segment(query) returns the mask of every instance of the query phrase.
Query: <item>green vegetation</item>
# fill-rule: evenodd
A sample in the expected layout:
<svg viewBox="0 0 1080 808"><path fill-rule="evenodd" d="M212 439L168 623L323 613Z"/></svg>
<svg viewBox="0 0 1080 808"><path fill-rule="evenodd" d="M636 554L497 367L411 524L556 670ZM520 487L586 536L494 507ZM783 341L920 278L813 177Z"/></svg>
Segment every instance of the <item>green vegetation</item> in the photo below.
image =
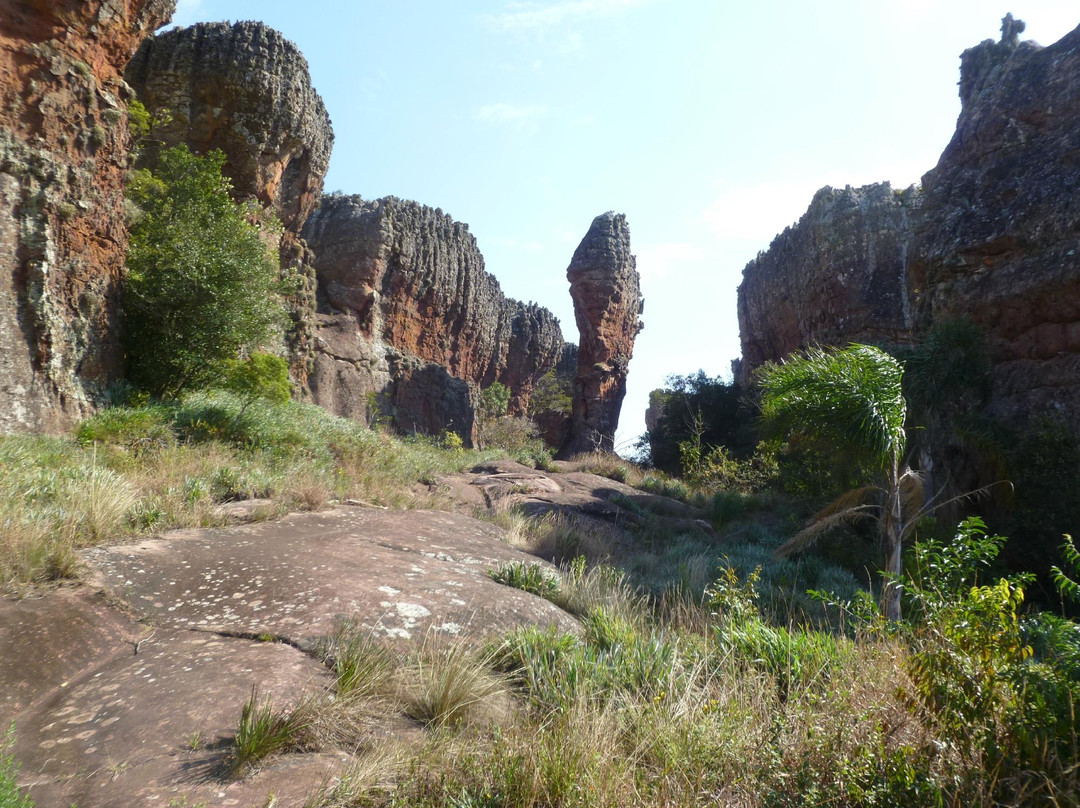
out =
<svg viewBox="0 0 1080 808"><path fill-rule="evenodd" d="M34 804L32 800L20 791L16 783L15 778L19 768L17 763L10 754L10 750L14 743L15 726L13 722L7 730L3 739L0 743L0 808L33 808Z"/></svg>
<svg viewBox="0 0 1080 808"><path fill-rule="evenodd" d="M250 698L243 707L234 740L234 748L230 764L232 774L238 775L268 756L288 750L300 748L308 725L308 719L303 708L287 711L275 711L269 695L260 706L257 687L253 686Z"/></svg>
<svg viewBox="0 0 1080 808"><path fill-rule="evenodd" d="M247 220L254 213L230 200L230 183L220 173L226 157L218 150L200 158L181 146L160 151L155 170L139 169L129 179L126 198L136 211L131 224L123 307L123 333L128 380L154 397L166 398L204 387L221 377L223 361L235 360L241 351L253 351L267 345L275 331L283 327L286 318L278 297L283 291L277 261L259 228Z"/></svg>
<svg viewBox="0 0 1080 808"><path fill-rule="evenodd" d="M268 518L287 510L320 508L332 501L352 498L399 507L437 504L437 494L416 494L414 483L471 467L502 452L445 451L434 440L418 437L398 438L334 416L317 407L294 402L283 404L222 391L193 392L168 403L104 409L78 426L74 437L0 436L0 586L11 591L32 582L71 577L78 571L77 549L128 535L177 527L221 525L225 520L218 507L223 502L261 498L273 501L255 511L252 518Z"/></svg>
<svg viewBox="0 0 1080 808"><path fill-rule="evenodd" d="M788 553L802 548L828 528L854 518L871 516L878 521L885 552L887 580L883 598L883 612L892 621L900 618L900 583L902 540L913 524L901 501L907 491L921 489L921 484L902 463L906 441L905 419L907 410L902 390L903 368L893 357L881 350L867 345L853 345L846 349L833 351L814 349L777 365L766 365L758 371L763 419L774 428L784 433L798 431L820 442L854 447L879 475L878 484L850 491L819 514L811 526L795 535L779 552ZM880 496L879 503L866 503L865 495Z"/></svg>

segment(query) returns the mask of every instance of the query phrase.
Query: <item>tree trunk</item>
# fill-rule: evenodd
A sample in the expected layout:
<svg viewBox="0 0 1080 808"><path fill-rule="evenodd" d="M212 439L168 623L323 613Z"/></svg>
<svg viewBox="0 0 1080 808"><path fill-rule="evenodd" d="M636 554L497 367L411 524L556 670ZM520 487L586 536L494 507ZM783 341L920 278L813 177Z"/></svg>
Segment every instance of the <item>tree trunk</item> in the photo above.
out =
<svg viewBox="0 0 1080 808"><path fill-rule="evenodd" d="M900 578L902 570L901 523L901 511L898 461L894 457L886 488L887 499L882 527L886 556L885 572L887 577L882 596L882 612L888 621L897 621L901 620L900 585Z"/></svg>

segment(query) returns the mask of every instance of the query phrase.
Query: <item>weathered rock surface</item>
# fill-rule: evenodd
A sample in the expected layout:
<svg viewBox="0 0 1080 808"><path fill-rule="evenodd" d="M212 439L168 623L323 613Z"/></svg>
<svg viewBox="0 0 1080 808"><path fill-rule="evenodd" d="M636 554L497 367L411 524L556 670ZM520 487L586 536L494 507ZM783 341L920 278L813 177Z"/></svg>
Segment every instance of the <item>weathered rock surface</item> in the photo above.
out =
<svg viewBox="0 0 1080 808"><path fill-rule="evenodd" d="M738 298L743 357L739 373L743 381L754 367L812 343L839 345L855 340L899 342L949 318L970 319L987 334L993 367L989 411L1016 425L1039 413L1058 413L1080 431L1080 27L1049 48L1018 40L1023 24L1006 16L1000 41L987 40L962 54L960 88L962 108L954 135L935 168L923 177L921 192L890 192L887 184L839 192L826 188L817 194L806 215L747 266Z"/></svg>
<svg viewBox="0 0 1080 808"><path fill-rule="evenodd" d="M1022 27L1007 16L1001 41L988 40L962 54L960 88L962 108L955 133L935 168L923 177L925 196L909 272L920 327L959 315L971 319L987 333L993 362L991 410L1015 424L1037 413L1060 413L1080 430L1080 27L1049 48L1017 40Z"/></svg>
<svg viewBox="0 0 1080 808"><path fill-rule="evenodd" d="M23 763L19 779L39 805L122 806L187 799L189 804L263 805L272 791L281 804L297 805L343 765L340 755L295 754L279 759L237 782L222 771L241 710L254 684L281 709L331 686L332 676L312 655L317 642L346 618L387 642L420 644L433 635L477 641L522 625L552 626L577 633L578 622L546 600L493 582L486 571L508 561L542 562L505 544L501 529L464 515L427 511L342 510L289 516L282 521L211 530L176 531L132 544L86 550L90 583L110 596L93 595L87 586L57 590L33 601L0 601L0 721L17 721L16 757ZM373 739L387 728L372 727Z"/></svg>
<svg viewBox="0 0 1080 808"><path fill-rule="evenodd" d="M152 113L168 112L168 119L154 127L154 138L170 145L185 143L197 154L220 148L226 155L225 173L232 179L237 196L255 198L261 205L274 209L288 232L298 233L320 199L334 139L330 119L321 98L311 84L307 62L296 46L275 30L259 22L204 23L165 32L144 41L124 73L140 99Z"/></svg>
<svg viewBox="0 0 1080 808"><path fill-rule="evenodd" d="M569 438L560 451L563 456L595 450L613 451L615 434L626 389L626 378L636 336L643 326L639 318L643 305L635 258L630 252L630 235L625 216L608 212L595 218L587 234L578 247L567 270L579 334L577 368L574 383L573 410Z"/></svg>
<svg viewBox="0 0 1080 808"><path fill-rule="evenodd" d="M354 416L370 393L385 398L399 427L436 433L448 427L470 438L473 418L467 387L482 388L499 381L512 390L511 412L523 412L535 382L555 364L563 343L558 322L547 309L506 298L494 277L485 271L483 258L466 226L435 209L391 197L371 202L352 196L327 196L302 233L314 252L320 313L312 399L339 414Z"/></svg>
<svg viewBox="0 0 1080 808"><path fill-rule="evenodd" d="M295 45L273 29L259 22L204 23L168 31L146 40L128 65L125 76L149 111L160 119L146 148L146 158L152 162L156 147L184 144L199 154L218 148L228 156L223 170L233 183L233 195L239 200L252 200L273 211L284 227L278 246L282 269L300 279L300 289L286 301L293 324L285 338L294 380L304 391L314 360L315 283L311 252L299 237L300 230L319 202L334 140L331 122L320 95L313 88L306 60Z"/></svg>
<svg viewBox="0 0 1080 808"><path fill-rule="evenodd" d="M123 190L127 161L127 90L121 71L143 37L171 18L174 0L89 0L79 3L52 1L28 3L0 1L0 432L55 430L85 413L100 391L116 377L119 360L115 326L119 282L127 241L123 212Z"/></svg>
<svg viewBox="0 0 1080 808"><path fill-rule="evenodd" d="M738 292L738 314L742 355L739 380L745 384L753 368L814 344L842 345L852 341L905 342L912 326L905 273L914 217L921 197L913 188L895 192L887 182L855 188L836 189L826 186L816 193L805 215L775 238L769 248L746 266Z"/></svg>

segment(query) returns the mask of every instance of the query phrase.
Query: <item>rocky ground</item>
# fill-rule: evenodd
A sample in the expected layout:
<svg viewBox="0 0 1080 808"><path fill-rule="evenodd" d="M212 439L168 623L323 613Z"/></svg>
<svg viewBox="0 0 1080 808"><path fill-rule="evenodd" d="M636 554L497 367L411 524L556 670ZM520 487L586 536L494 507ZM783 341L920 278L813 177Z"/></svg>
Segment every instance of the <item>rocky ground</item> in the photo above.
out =
<svg viewBox="0 0 1080 808"><path fill-rule="evenodd" d="M435 483L456 505L456 511L394 511L348 504L324 512L293 514L278 522L239 524L220 529L174 531L133 543L86 550L82 581L19 600L0 600L0 718L17 723L15 757L23 764L19 779L39 806L238 805L298 804L344 766L347 753L284 754L239 780L226 775L226 764L241 709L255 685L279 707L332 687L333 677L314 653L318 642L345 619L404 649L440 634L478 641L528 623L578 631L577 620L545 599L495 583L486 571L512 560L546 563L508 544L506 530L469 514L498 512L514 504L535 515L556 510L615 526L633 524L643 511L666 514L678 526L709 530L687 506L584 472L543 473L503 460ZM372 739L418 731L404 717L400 726L372 725Z"/></svg>

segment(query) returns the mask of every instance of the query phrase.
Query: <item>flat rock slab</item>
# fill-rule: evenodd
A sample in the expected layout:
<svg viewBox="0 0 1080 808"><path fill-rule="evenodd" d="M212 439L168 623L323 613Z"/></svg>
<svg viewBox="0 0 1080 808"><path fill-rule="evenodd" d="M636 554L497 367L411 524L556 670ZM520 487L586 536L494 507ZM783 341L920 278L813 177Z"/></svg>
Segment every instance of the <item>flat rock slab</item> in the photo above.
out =
<svg viewBox="0 0 1080 808"><path fill-rule="evenodd" d="M141 643L137 655L130 643L39 701L18 717L15 756L23 764L19 779L39 806L125 807L135 805L263 805L271 792L286 804L298 804L343 764L336 757L308 755L281 757L253 776L237 781L226 776L225 766L241 710L256 683L261 694L272 695L274 707L287 707L306 691L324 691L332 679L324 666L292 647L190 631L170 631L158 628Z"/></svg>
<svg viewBox="0 0 1080 808"><path fill-rule="evenodd" d="M387 637L407 640L419 638L429 631L462 634L478 639L525 625L555 625L565 630L578 631L578 622L546 600L493 582L486 571L510 561L542 562L503 543L501 529L464 515L432 511L387 511L341 507L332 511L293 515L281 521L221 529L178 531L131 545L95 548L84 555L104 585L130 604L140 616L157 626L253 636L272 635L309 650L344 617Z"/></svg>

